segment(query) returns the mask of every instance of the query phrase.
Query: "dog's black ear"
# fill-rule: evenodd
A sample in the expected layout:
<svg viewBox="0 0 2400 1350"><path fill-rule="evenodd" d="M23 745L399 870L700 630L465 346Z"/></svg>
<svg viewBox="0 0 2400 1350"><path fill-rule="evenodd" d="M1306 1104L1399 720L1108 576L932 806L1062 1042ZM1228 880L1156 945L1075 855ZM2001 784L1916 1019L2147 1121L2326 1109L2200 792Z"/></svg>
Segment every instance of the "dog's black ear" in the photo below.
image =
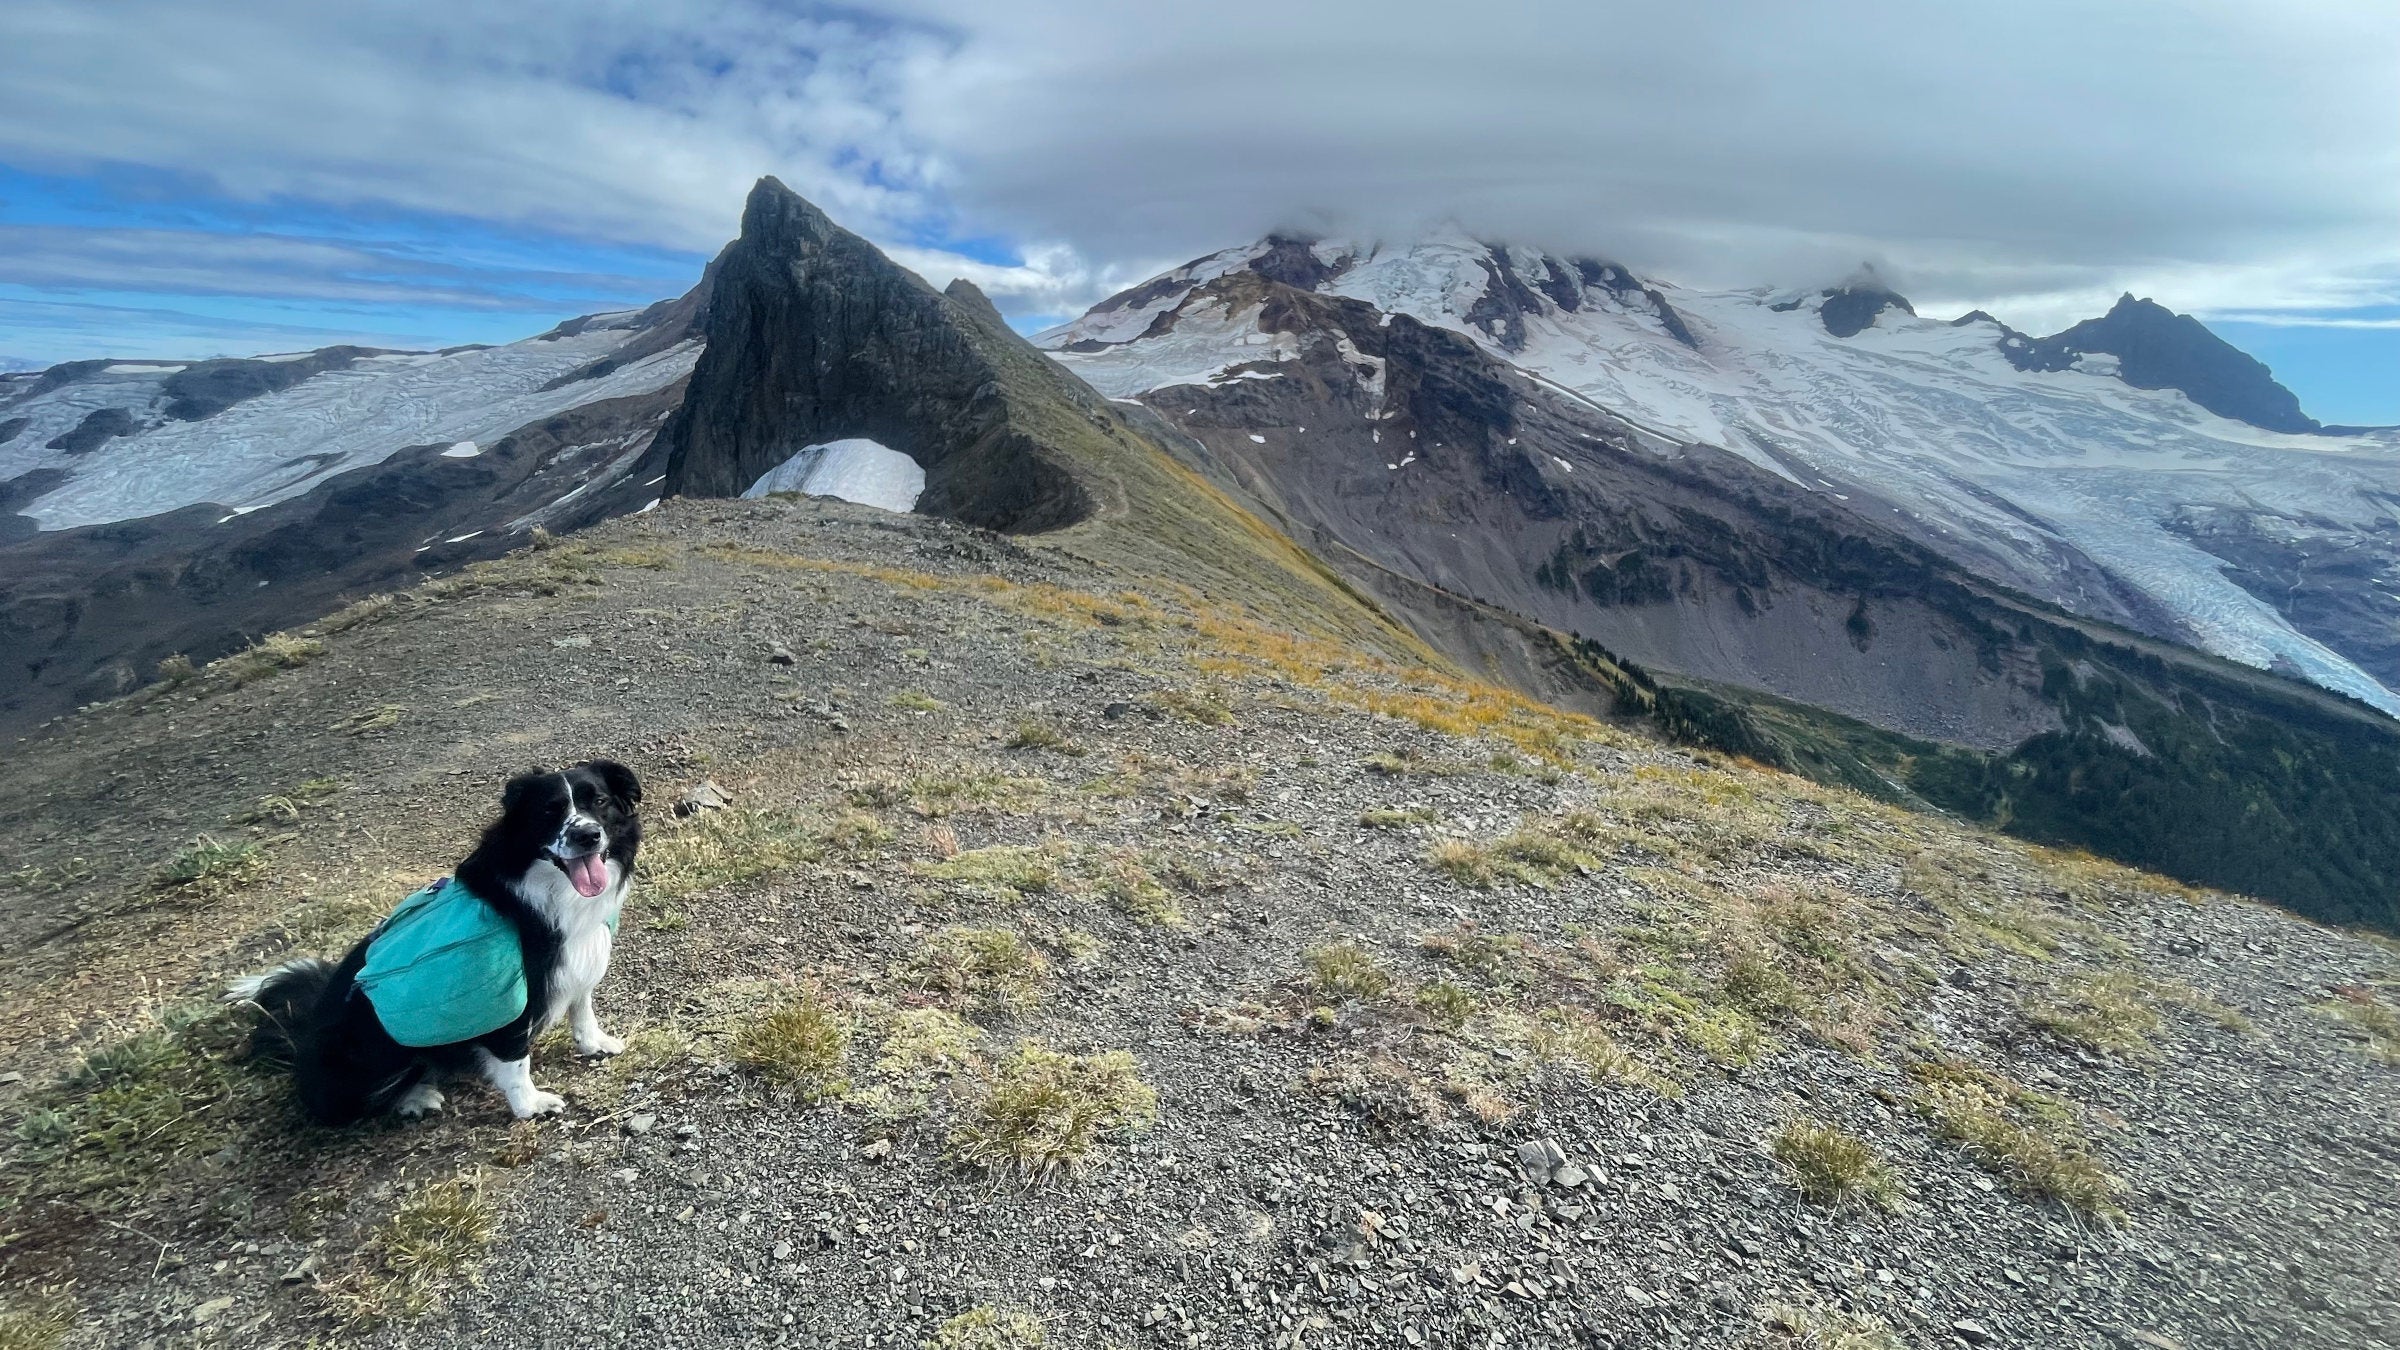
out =
<svg viewBox="0 0 2400 1350"><path fill-rule="evenodd" d="M500 797L503 815L514 813L524 802L528 793L540 782L551 775L548 771L534 767L509 778Z"/></svg>
<svg viewBox="0 0 2400 1350"><path fill-rule="evenodd" d="M584 765L598 777L609 792L630 805L638 805L642 798L642 790L639 778L631 769L616 761L605 759L595 759Z"/></svg>

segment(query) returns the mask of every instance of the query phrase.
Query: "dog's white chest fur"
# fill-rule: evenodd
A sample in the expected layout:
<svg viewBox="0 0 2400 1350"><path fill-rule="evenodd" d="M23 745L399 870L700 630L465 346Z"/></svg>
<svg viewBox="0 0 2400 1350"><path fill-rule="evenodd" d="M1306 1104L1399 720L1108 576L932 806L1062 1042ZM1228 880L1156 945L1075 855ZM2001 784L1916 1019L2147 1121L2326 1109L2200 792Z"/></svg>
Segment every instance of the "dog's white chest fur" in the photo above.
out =
<svg viewBox="0 0 2400 1350"><path fill-rule="evenodd" d="M547 868L539 869L525 889L525 899L552 924L561 941L549 984L547 1004L538 1021L542 1029L554 1024L578 1002L587 998L607 972L614 940L608 923L619 915L630 881L614 860L607 863L610 885L597 896L588 899L577 894L562 874Z"/></svg>
<svg viewBox="0 0 2400 1350"><path fill-rule="evenodd" d="M604 922L593 922L579 931L566 934L551 979L549 1004L542 1019L544 1026L554 1023L573 1002L590 994L606 973L612 952L612 933Z"/></svg>

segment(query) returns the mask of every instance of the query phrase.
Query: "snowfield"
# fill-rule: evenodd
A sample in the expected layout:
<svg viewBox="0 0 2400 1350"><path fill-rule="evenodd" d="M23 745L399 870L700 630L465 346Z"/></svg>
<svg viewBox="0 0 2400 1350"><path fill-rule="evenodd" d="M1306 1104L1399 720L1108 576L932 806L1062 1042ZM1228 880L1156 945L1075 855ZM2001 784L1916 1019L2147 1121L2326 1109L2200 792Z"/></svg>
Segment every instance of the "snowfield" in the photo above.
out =
<svg viewBox="0 0 2400 1350"><path fill-rule="evenodd" d="M1693 291L1653 282L1698 343L1681 343L1640 290L1585 284L1566 261L1452 235L1405 247L1324 242L1316 256L1350 265L1318 289L1464 334L1547 387L1589 403L1666 441L1722 447L1777 475L1901 527L1979 572L2075 610L2108 612L2072 580L2071 556L2087 558L2173 616L2207 650L2259 667L2282 666L2400 716L2400 697L2225 575L2227 564L2167 526L2176 515L2214 508L2265 521L2304 554L2360 545L2393 550L2400 432L2337 436L2274 433L2209 413L2175 390L2136 390L2119 379L2116 358L2089 353L2066 372L2020 372L2003 356L1998 324L1917 318L1893 307L1849 339L1826 331L1817 293ZM1225 259L1257 256L1264 246L1226 251L1144 287L1143 324L1113 314L1052 329L1039 339L1061 363L1113 398L1222 379L1235 364L1273 360L1291 335L1258 332L1256 306L1232 315L1203 293L1164 335L1134 339ZM1511 302L1522 329L1468 319L1493 284L1496 254L1527 282L1573 285L1574 309L1539 291Z"/></svg>
<svg viewBox="0 0 2400 1350"><path fill-rule="evenodd" d="M25 417L29 426L0 447L0 483L37 469L65 470L69 480L18 509L46 531L148 516L203 502L245 511L298 495L334 474L378 462L407 447L440 444L451 457L467 457L519 428L600 399L654 392L689 373L700 345L689 341L601 376L545 391L542 386L618 349L630 337L627 328L595 325L575 335L458 352L370 356L280 391L251 398L198 421L165 421L163 381L181 366L118 364L75 383L0 405L0 422ZM49 442L99 410L124 408L144 429L79 454L46 448Z"/></svg>
<svg viewBox="0 0 2400 1350"><path fill-rule="evenodd" d="M925 472L913 458L866 438L851 438L807 446L760 477L740 495L747 500L782 492L831 497L901 513L912 511L925 486Z"/></svg>

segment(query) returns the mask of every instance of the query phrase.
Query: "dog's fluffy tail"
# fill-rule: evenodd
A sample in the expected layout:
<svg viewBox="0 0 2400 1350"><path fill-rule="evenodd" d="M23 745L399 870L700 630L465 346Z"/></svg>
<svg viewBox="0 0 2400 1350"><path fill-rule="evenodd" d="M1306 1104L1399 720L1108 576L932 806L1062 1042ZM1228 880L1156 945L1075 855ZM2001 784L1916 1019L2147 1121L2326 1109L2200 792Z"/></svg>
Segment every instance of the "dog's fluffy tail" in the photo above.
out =
<svg viewBox="0 0 2400 1350"><path fill-rule="evenodd" d="M309 1016L336 975L335 964L319 958L303 958L287 962L270 971L233 981L223 997L226 1003L251 1005L262 1014L253 1034L252 1053L261 1057L288 1063L295 1057L297 1040Z"/></svg>

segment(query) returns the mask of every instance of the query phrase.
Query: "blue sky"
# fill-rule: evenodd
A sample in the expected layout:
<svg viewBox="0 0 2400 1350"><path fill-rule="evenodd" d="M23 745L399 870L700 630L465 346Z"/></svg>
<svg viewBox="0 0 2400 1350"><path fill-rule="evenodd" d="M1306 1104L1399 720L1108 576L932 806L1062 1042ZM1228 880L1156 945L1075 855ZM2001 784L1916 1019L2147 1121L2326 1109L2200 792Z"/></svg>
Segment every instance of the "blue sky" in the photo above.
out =
<svg viewBox="0 0 2400 1350"><path fill-rule="evenodd" d="M101 355L183 357L316 347L338 343L416 347L513 341L577 313L643 305L687 288L698 275L706 255L678 249L607 243L462 217L361 206L339 209L298 200L232 201L193 177L111 166L76 174L31 172L0 163L0 358L19 367Z"/></svg>
<svg viewBox="0 0 2400 1350"><path fill-rule="evenodd" d="M2210 323L2215 332L2270 366L2280 382L2293 391L2309 415L2333 425L2400 425L2400 306L2381 306L2311 316L2301 325L2259 323L2220 318Z"/></svg>
<svg viewBox="0 0 2400 1350"><path fill-rule="evenodd" d="M2400 6L2356 0L2117 0L2103 8L2054 0L1829 0L1817 7L1725 0L1743 22L1685 7L1492 1L1465 24L1451 3L992 6L967 0L586 0L193 6L169 0L15 0L0 9L0 363L22 366L93 355L182 357L356 343L409 346L513 340L572 315L675 295L735 228L741 194L761 172L776 175L934 280L969 275L1022 327L1065 316L1163 266L1281 227L1392 237L1443 220L1516 242L1611 256L1656 276L1696 285L1814 285L1871 260L1932 314L1982 307L2031 332L2054 331L2132 291L2198 316L2270 365L2324 421L2400 423L2400 62ZM1828 81L1866 49L1877 78Z"/></svg>

